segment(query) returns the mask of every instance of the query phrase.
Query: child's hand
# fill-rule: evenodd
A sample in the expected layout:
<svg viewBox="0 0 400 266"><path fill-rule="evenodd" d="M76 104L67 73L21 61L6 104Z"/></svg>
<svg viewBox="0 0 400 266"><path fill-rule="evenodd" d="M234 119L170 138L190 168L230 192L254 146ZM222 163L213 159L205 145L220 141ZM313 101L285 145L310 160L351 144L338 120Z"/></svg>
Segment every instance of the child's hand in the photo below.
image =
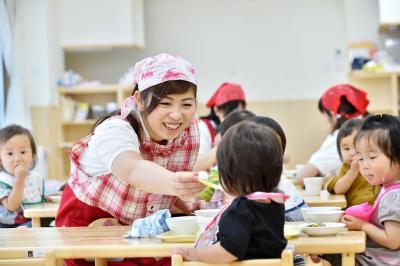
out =
<svg viewBox="0 0 400 266"><path fill-rule="evenodd" d="M360 219L350 215L343 215L341 219L341 222L345 223L348 229L351 230L361 230L362 225L366 223L366 222Z"/></svg>
<svg viewBox="0 0 400 266"><path fill-rule="evenodd" d="M23 164L19 164L15 167L14 172L15 178L19 180L21 179L25 179L25 178L28 174L28 169L26 169L26 168Z"/></svg>
<svg viewBox="0 0 400 266"><path fill-rule="evenodd" d="M183 256L184 260L191 261L200 261L199 257L197 255L196 249L194 248L175 248L174 250L173 248L172 254L179 254Z"/></svg>
<svg viewBox="0 0 400 266"><path fill-rule="evenodd" d="M351 171L355 172L359 172L359 164L358 160L354 159L351 163L350 168Z"/></svg>

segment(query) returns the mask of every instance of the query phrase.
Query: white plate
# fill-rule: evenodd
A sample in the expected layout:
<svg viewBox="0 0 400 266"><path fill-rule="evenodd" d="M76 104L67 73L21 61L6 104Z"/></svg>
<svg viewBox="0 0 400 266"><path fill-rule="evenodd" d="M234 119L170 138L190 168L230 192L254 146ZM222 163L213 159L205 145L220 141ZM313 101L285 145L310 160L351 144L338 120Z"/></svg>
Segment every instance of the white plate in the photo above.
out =
<svg viewBox="0 0 400 266"><path fill-rule="evenodd" d="M48 197L52 202L56 203L60 203L61 199L62 196L60 195L49 195Z"/></svg>
<svg viewBox="0 0 400 266"><path fill-rule="evenodd" d="M325 226L313 227L309 227L310 223L306 224L301 224L301 228L303 232L310 236L328 236L335 235L341 232L345 229L346 225L343 223L321 223Z"/></svg>

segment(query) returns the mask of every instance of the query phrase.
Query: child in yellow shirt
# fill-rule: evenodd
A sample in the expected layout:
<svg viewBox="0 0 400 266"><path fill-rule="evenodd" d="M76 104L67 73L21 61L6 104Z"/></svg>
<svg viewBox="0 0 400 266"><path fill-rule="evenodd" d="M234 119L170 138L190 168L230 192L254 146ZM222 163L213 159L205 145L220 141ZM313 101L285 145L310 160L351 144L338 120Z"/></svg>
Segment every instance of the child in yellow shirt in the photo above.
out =
<svg viewBox="0 0 400 266"><path fill-rule="evenodd" d="M378 186L374 186L369 184L359 171L359 162L355 157L354 138L363 119L355 118L345 122L340 129L337 138L337 146L338 152L343 164L339 170L337 176L333 177L327 188L330 193L337 194L341 194L345 195L347 202L347 207L366 202L373 204L382 187Z"/></svg>

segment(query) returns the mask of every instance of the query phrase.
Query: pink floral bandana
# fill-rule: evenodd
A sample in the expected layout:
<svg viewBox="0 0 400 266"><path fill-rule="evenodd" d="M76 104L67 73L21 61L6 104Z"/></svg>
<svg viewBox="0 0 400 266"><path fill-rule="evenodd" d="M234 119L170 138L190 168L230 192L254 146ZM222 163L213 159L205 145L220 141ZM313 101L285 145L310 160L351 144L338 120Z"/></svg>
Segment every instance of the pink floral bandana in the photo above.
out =
<svg viewBox="0 0 400 266"><path fill-rule="evenodd" d="M197 85L195 77L195 70L193 66L187 61L183 57L163 53L158 55L151 57L146 58L141 61L137 62L135 65L133 76L133 84L138 86L139 91L142 91L150 87L161 83L166 81L175 80L182 80L190 82Z"/></svg>

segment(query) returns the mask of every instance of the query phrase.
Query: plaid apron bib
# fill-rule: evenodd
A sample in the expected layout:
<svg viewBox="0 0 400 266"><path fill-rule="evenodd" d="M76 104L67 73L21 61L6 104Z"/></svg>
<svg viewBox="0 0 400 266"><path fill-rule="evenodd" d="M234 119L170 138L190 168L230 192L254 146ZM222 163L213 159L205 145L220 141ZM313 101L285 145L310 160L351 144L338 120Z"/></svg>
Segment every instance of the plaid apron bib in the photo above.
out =
<svg viewBox="0 0 400 266"><path fill-rule="evenodd" d="M130 224L136 219L145 217L150 215L161 209L169 209L174 203L177 197L168 195L160 195L148 193L144 191L136 189L124 181L112 175L111 173L98 176L90 176L80 169L79 159L83 151L86 149L91 136L90 135L73 143L70 151L71 165L71 172L68 184L78 199L88 205L97 207L113 216L123 223ZM177 138L166 145L161 145L151 140L144 128L143 123L138 123L141 127L140 149L140 153L143 159L151 161L173 172L180 171L191 171L197 156L199 145L199 132L197 123L194 119L189 128L185 129L183 133ZM123 119L120 117L113 117L109 119ZM133 113L139 121L138 113ZM151 178L151 176L145 176L142 178Z"/></svg>

